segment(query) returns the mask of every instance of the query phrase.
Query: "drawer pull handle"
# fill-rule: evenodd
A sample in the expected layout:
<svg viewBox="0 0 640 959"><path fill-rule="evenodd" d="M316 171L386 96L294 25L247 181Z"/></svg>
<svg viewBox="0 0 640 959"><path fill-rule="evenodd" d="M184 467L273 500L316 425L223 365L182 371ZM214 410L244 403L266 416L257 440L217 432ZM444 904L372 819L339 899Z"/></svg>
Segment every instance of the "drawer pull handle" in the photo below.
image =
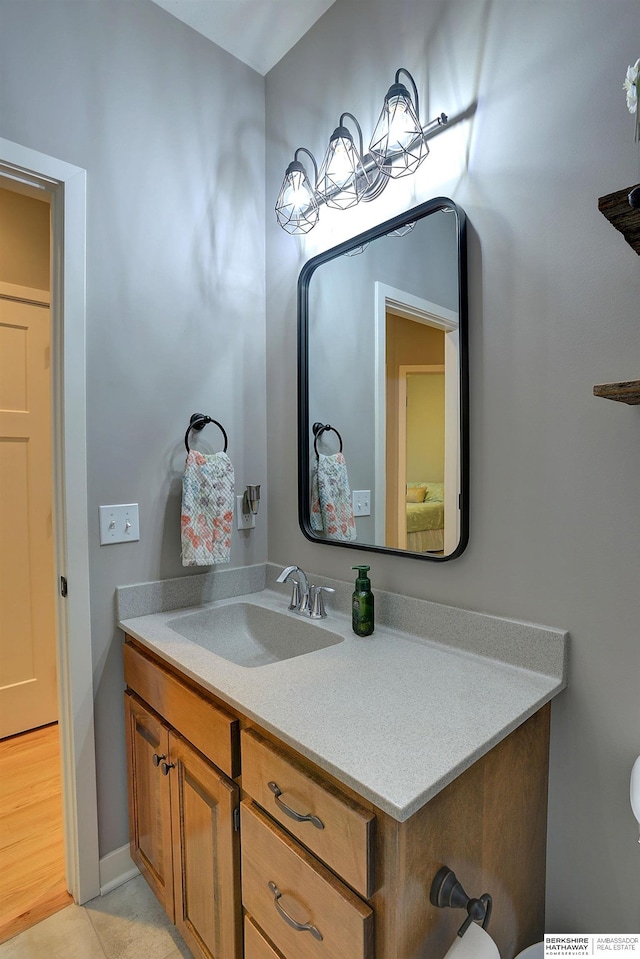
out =
<svg viewBox="0 0 640 959"><path fill-rule="evenodd" d="M154 753L152 758L153 764L156 768L157 767L159 766L161 761L165 759L166 759L166 755L159 755L156 753Z"/></svg>
<svg viewBox="0 0 640 959"><path fill-rule="evenodd" d="M293 928L298 931L308 931L317 941L323 941L323 936L317 927L309 923L300 923L287 913L279 902L282 894L274 882L270 881L268 884L270 890L274 896L274 904L281 917Z"/></svg>
<svg viewBox="0 0 640 959"><path fill-rule="evenodd" d="M324 823L316 816L312 814L301 814L290 807L281 799L282 792L276 783L272 781L267 784L274 795L275 801L278 805L286 814L297 822L301 823L305 822L309 822L320 830L324 829Z"/></svg>
<svg viewBox="0 0 640 959"><path fill-rule="evenodd" d="M172 763L162 762L161 767L161 771L164 776L168 776L171 769L176 765Z"/></svg>

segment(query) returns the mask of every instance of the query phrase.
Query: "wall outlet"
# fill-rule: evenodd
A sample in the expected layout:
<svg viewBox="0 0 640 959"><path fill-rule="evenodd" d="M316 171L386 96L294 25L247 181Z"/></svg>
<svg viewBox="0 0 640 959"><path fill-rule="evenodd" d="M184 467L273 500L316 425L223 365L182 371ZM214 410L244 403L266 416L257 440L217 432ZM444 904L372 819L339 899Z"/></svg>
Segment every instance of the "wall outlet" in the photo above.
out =
<svg viewBox="0 0 640 959"><path fill-rule="evenodd" d="M122 505L99 506L100 534L100 541L101 545L136 541L140 540L138 504L126 504Z"/></svg>
<svg viewBox="0 0 640 959"><path fill-rule="evenodd" d="M256 516L251 512L247 515L243 513L243 495L236 495L236 521L238 530L251 529L255 528L256 522Z"/></svg>
<svg viewBox="0 0 640 959"><path fill-rule="evenodd" d="M371 514L371 490L358 490L356 491L352 491L352 503L354 516L367 516Z"/></svg>

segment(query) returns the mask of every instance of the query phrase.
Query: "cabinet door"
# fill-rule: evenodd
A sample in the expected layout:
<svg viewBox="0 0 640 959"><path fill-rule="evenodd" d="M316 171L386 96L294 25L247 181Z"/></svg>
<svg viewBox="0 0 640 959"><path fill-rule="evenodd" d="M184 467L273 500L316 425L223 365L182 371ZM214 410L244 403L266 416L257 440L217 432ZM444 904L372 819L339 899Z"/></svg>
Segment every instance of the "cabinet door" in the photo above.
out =
<svg viewBox="0 0 640 959"><path fill-rule="evenodd" d="M127 737L130 849L131 856L161 903L170 919L174 920L170 793L168 777L163 774L169 753L169 736L167 727L129 692L125 696L125 708Z"/></svg>
<svg viewBox="0 0 640 959"><path fill-rule="evenodd" d="M236 828L239 799L238 788L180 737L170 733L172 823L174 876L175 921L188 946L198 959L239 959L241 948L241 919L239 865L239 834Z"/></svg>

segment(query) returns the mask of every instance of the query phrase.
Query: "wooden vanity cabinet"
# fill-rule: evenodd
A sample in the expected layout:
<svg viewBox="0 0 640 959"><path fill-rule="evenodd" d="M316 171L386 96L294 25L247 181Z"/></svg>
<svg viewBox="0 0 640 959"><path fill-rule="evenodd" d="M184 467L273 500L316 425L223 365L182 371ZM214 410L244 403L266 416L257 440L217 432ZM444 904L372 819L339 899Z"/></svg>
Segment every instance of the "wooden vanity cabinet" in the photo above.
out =
<svg viewBox="0 0 640 959"><path fill-rule="evenodd" d="M242 899L245 910L286 959L373 959L373 909L285 831L274 823L257 805L247 798L241 803L242 865Z"/></svg>
<svg viewBox="0 0 640 959"><path fill-rule="evenodd" d="M250 796L241 801L243 906L266 940L260 947L275 946L277 959L333 959L332 944L315 942L308 932L292 933L277 917L267 891L268 878L282 874L282 891L289 894L288 904L299 907L298 916L322 929L331 927L323 894L288 861L298 851L298 860L312 868L314 854L333 871L339 892L348 883L357 894L349 903L360 916L361 930L349 922L348 910L340 917L342 950L337 952L338 959L443 959L466 915L463 910L434 908L428 900L433 879L442 864L451 867L471 898L488 892L495 902L489 930L504 959L511 959L527 946L543 937L544 907L549 709L547 705L494 747L403 823L354 795L287 748L253 730L242 729L243 791ZM282 791L281 799L297 811L319 816L326 828L318 831L310 822L298 823L282 811L268 783L276 781ZM305 846L283 838L281 825ZM256 930L251 929L251 943L256 942ZM262 816L259 805L270 815Z"/></svg>
<svg viewBox="0 0 640 959"><path fill-rule="evenodd" d="M130 689L125 693L131 855L194 955L198 959L241 959L242 945L239 871L239 787ZM161 669L130 647L125 660L135 668L126 669L127 681L133 683L137 672L143 671L162 687L163 678ZM187 705L193 691L185 688ZM238 721L228 716L229 728ZM217 708L204 702L212 712Z"/></svg>
<svg viewBox="0 0 640 959"><path fill-rule="evenodd" d="M171 828L170 786L167 778L161 774L160 761L168 761L169 749L169 729L135 697L128 692L125 696L125 715L127 742L130 854L171 920L175 920L173 888L173 870Z"/></svg>
<svg viewBox="0 0 640 959"><path fill-rule="evenodd" d="M242 777L243 790L273 818L365 899L374 892L375 836L376 815L374 811L329 783L326 776L315 773L309 764L253 729L243 729L241 733Z"/></svg>
<svg viewBox="0 0 640 959"><path fill-rule="evenodd" d="M250 916L246 915L244 922L244 959L281 959L281 955L265 938Z"/></svg>
<svg viewBox="0 0 640 959"><path fill-rule="evenodd" d="M550 709L548 703L489 751L402 824L388 816L379 817L377 832L377 888L370 900L376 915L376 959L443 959L466 915L462 909L432 907L428 899L434 875L443 864L451 868L470 898L489 893L493 900L493 910L488 929L503 959L512 959L528 946L541 940L544 934L548 760Z"/></svg>
<svg viewBox="0 0 640 959"><path fill-rule="evenodd" d="M461 909L437 909L428 901L432 880L442 864L451 867L471 898L488 892L494 900L489 931L504 959L510 959L543 935L549 723L550 707L545 705L404 822L397 821L238 713L234 718L207 692L127 639L125 659L132 856L198 959L420 959L443 959L466 915ZM241 850L236 825L239 794Z"/></svg>
<svg viewBox="0 0 640 959"><path fill-rule="evenodd" d="M239 789L218 770L204 759L184 740L171 734L169 756L174 767L170 774L171 790L174 900L176 925L194 955L214 959L237 959L241 954L238 857L239 853L239 835L237 825Z"/></svg>

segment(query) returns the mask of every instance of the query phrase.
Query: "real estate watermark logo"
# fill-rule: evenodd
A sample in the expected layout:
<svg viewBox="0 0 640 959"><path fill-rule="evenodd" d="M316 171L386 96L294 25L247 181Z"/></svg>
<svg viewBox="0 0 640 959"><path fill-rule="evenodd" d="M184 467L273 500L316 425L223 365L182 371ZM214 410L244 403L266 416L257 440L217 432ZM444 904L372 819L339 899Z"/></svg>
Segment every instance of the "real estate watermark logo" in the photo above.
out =
<svg viewBox="0 0 640 959"><path fill-rule="evenodd" d="M544 942L544 957L594 956L605 956L614 954L625 955L640 955L640 935L633 934L629 935L621 934L597 935L560 934L556 935L545 935Z"/></svg>

